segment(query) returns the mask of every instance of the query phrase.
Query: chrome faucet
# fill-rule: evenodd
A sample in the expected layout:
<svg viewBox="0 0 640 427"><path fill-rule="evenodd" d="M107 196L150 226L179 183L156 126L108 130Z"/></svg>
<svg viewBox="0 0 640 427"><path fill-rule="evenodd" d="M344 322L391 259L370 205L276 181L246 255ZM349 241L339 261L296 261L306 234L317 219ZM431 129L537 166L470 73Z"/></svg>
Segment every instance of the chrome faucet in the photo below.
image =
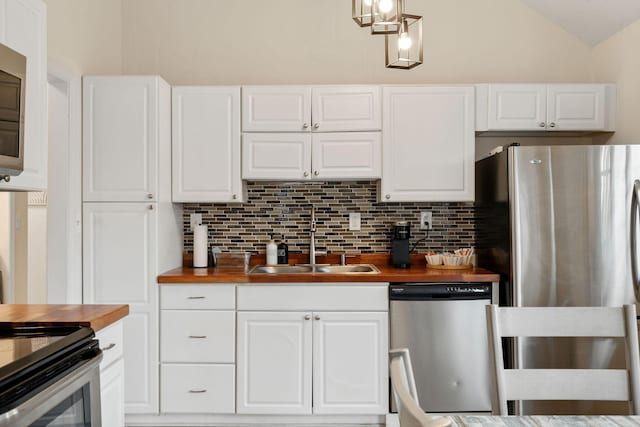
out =
<svg viewBox="0 0 640 427"><path fill-rule="evenodd" d="M313 205L311 207L310 237L309 252L309 264L313 266L316 264L316 259L315 236L316 230L315 209Z"/></svg>

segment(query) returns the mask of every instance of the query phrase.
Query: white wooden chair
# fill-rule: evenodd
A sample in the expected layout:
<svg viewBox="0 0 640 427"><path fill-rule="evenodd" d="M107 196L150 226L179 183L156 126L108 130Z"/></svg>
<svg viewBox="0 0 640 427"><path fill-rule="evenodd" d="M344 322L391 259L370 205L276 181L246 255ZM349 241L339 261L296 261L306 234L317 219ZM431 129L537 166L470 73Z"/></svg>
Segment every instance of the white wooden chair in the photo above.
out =
<svg viewBox="0 0 640 427"><path fill-rule="evenodd" d="M400 427L443 427L448 426L452 423L449 418L438 416L429 416L419 405L413 372L408 349L404 348L390 351L390 372L393 394L398 412L400 423Z"/></svg>
<svg viewBox="0 0 640 427"><path fill-rule="evenodd" d="M487 305L486 309L490 354L494 373L493 413L497 415L507 415L507 400L590 400L629 401L631 414L639 415L640 408L640 365L635 305L626 305L622 307L499 307L495 305ZM625 339L627 369L504 369L501 337L620 337Z"/></svg>

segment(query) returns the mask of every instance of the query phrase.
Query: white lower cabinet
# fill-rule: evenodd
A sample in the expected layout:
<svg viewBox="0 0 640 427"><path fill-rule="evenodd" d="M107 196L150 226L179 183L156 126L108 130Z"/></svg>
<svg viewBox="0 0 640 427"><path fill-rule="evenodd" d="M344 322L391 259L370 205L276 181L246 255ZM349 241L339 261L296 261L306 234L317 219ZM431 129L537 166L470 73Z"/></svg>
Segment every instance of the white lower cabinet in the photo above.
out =
<svg viewBox="0 0 640 427"><path fill-rule="evenodd" d="M387 346L388 337L387 312L348 313L343 312L314 313L313 330L313 414L333 414L364 413L377 414L386 413L388 406L387 391L388 377L386 373L388 365Z"/></svg>
<svg viewBox="0 0 640 427"><path fill-rule="evenodd" d="M210 413L215 414L234 413L235 365L215 365L163 364L161 368L161 408L163 413Z"/></svg>
<svg viewBox="0 0 640 427"><path fill-rule="evenodd" d="M363 286L313 285L268 285L269 290L256 286L243 286L238 289L237 413L242 414L384 414L388 412L388 314L385 310L386 287L373 285ZM327 297L339 304L344 311L326 311ZM291 298L279 298L280 294L289 292ZM315 298L305 298L305 288ZM381 311L347 311L365 309ZM256 311L261 303L264 311Z"/></svg>
<svg viewBox="0 0 640 427"><path fill-rule="evenodd" d="M125 366L123 357L124 353L123 326L123 321L120 321L96 333L96 337L99 341L99 346L103 353L103 358L100 364L101 414L103 426L116 427L123 427L125 422L124 407L124 399L125 389L124 385L125 375Z"/></svg>
<svg viewBox="0 0 640 427"><path fill-rule="evenodd" d="M237 412L247 414L311 414L312 402L312 386L311 382L312 362L312 332L311 313L297 312L238 312L238 367Z"/></svg>
<svg viewBox="0 0 640 427"><path fill-rule="evenodd" d="M221 414L231 414L235 412L235 343L236 339L235 286L228 284L218 284L214 285L199 284L195 285L162 285L160 293L161 302L160 323L160 410L162 414L188 414L192 413Z"/></svg>

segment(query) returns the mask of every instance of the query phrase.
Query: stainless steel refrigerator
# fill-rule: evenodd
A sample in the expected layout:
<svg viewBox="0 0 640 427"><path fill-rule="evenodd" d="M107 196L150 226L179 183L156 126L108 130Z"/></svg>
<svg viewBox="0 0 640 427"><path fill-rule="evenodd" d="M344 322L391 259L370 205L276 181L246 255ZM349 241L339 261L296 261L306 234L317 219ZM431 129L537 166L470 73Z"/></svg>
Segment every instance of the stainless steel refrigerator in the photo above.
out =
<svg viewBox="0 0 640 427"><path fill-rule="evenodd" d="M640 146L513 146L476 162L477 251L479 264L501 274L501 305L526 306L617 306L636 302L638 257L635 248L638 228L640 185ZM505 362L512 366L527 368L624 368L624 346L614 339L554 339L528 338L513 341L507 347ZM526 414L628 413L628 405L609 402L547 402L537 401L515 405L515 411Z"/></svg>

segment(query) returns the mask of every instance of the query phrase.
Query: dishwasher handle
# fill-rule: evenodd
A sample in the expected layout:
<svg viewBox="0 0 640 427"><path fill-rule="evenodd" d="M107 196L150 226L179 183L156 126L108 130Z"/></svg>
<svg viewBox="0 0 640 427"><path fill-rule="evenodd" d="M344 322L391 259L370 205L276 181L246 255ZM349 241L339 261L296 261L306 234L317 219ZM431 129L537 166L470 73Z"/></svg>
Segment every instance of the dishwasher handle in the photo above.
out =
<svg viewBox="0 0 640 427"><path fill-rule="evenodd" d="M391 301L436 301L459 300L476 300L491 299L491 285L487 284L466 284L405 284L391 285L389 288L389 296Z"/></svg>

